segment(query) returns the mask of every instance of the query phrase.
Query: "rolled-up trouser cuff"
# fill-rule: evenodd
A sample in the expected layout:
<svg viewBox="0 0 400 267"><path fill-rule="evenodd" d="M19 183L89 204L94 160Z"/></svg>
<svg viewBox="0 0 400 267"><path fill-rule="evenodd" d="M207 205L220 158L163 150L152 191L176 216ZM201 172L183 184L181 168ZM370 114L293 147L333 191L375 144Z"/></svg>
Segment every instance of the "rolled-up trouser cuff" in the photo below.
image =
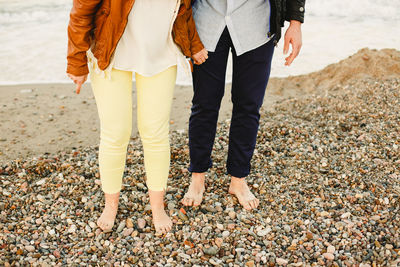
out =
<svg viewBox="0 0 400 267"><path fill-rule="evenodd" d="M188 171L194 173L192 172L199 173L203 173L208 171L208 169L212 167L212 162L209 163L211 164L200 166L195 166L192 164L190 164Z"/></svg>
<svg viewBox="0 0 400 267"><path fill-rule="evenodd" d="M245 168L236 166L232 166L228 165L227 167L227 171L229 175L239 178L244 178L249 175L250 171L248 168Z"/></svg>

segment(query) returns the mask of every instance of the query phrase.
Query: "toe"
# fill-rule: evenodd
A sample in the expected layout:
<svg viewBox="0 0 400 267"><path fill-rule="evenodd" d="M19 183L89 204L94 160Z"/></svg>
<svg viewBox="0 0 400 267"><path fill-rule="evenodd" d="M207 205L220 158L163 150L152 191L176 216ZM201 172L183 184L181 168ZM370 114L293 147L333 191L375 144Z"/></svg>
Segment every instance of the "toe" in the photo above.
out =
<svg viewBox="0 0 400 267"><path fill-rule="evenodd" d="M185 197L183 201L183 205L186 206L190 206L191 204L190 205L191 199L187 197Z"/></svg>
<svg viewBox="0 0 400 267"><path fill-rule="evenodd" d="M193 206L199 206L201 204L201 200L197 200L193 201Z"/></svg>
<svg viewBox="0 0 400 267"><path fill-rule="evenodd" d="M252 209L249 202L245 202L244 201L243 206L246 210L251 210Z"/></svg>
<svg viewBox="0 0 400 267"><path fill-rule="evenodd" d="M187 200L186 196L182 199L181 203L185 206L187 206Z"/></svg>
<svg viewBox="0 0 400 267"><path fill-rule="evenodd" d="M193 204L193 199L191 198L187 198L187 203L186 201L187 205L185 206L192 206Z"/></svg>
<svg viewBox="0 0 400 267"><path fill-rule="evenodd" d="M258 204L257 203L257 199L255 199L251 202L253 203L252 208L255 209L257 208Z"/></svg>

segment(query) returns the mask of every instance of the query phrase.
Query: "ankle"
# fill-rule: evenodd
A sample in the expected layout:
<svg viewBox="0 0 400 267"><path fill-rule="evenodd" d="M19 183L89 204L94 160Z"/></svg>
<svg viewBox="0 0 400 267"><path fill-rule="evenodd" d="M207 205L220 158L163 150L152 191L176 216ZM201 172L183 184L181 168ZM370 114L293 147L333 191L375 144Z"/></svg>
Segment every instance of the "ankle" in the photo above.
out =
<svg viewBox="0 0 400 267"><path fill-rule="evenodd" d="M164 196L165 192L163 191L155 191L149 190L149 194L150 204L152 211L153 212L157 212L164 211Z"/></svg>
<svg viewBox="0 0 400 267"><path fill-rule="evenodd" d="M232 176L231 177L231 185L240 185L247 184L245 178L240 178Z"/></svg>
<svg viewBox="0 0 400 267"><path fill-rule="evenodd" d="M118 192L119 193L111 194L105 193L105 206L108 207L113 208L117 208L119 203L119 197L120 193Z"/></svg>
<svg viewBox="0 0 400 267"><path fill-rule="evenodd" d="M192 181L195 182L200 183L204 183L205 179L205 173L192 173Z"/></svg>

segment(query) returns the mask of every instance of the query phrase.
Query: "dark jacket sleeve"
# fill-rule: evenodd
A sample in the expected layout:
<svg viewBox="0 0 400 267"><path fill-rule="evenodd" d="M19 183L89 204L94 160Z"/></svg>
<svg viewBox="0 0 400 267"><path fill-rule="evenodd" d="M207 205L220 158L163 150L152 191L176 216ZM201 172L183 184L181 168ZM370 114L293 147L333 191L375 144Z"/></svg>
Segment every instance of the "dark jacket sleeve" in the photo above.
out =
<svg viewBox="0 0 400 267"><path fill-rule="evenodd" d="M286 0L286 9L285 20L289 21L292 20L296 20L302 23L304 22L305 2L305 0Z"/></svg>
<svg viewBox="0 0 400 267"><path fill-rule="evenodd" d="M72 9L70 15L70 19L68 27L68 33L67 72L68 73L78 76L88 74L88 70L86 53L90 46L90 33L93 28L93 21L96 11L101 0L74 0Z"/></svg>

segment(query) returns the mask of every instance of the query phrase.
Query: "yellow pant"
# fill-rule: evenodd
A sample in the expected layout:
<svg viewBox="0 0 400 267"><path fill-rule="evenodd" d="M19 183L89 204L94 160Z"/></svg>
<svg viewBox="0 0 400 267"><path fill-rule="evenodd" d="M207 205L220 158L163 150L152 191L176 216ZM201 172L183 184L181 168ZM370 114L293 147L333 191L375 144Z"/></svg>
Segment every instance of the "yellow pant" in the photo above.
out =
<svg viewBox="0 0 400 267"><path fill-rule="evenodd" d="M91 73L91 84L96 101L99 115L101 128L99 154L99 164L102 187L103 191L110 194L120 192L125 165L127 148L130 139L132 128L132 72L113 69L111 73L111 79L105 78L93 71ZM151 77L145 77L138 74L135 75L137 92L137 116L138 128L144 150L144 160L147 179L146 183L150 190L159 191L166 189L169 170L170 158L169 131L169 121L174 89L176 80L177 67L173 66L162 72Z"/></svg>

